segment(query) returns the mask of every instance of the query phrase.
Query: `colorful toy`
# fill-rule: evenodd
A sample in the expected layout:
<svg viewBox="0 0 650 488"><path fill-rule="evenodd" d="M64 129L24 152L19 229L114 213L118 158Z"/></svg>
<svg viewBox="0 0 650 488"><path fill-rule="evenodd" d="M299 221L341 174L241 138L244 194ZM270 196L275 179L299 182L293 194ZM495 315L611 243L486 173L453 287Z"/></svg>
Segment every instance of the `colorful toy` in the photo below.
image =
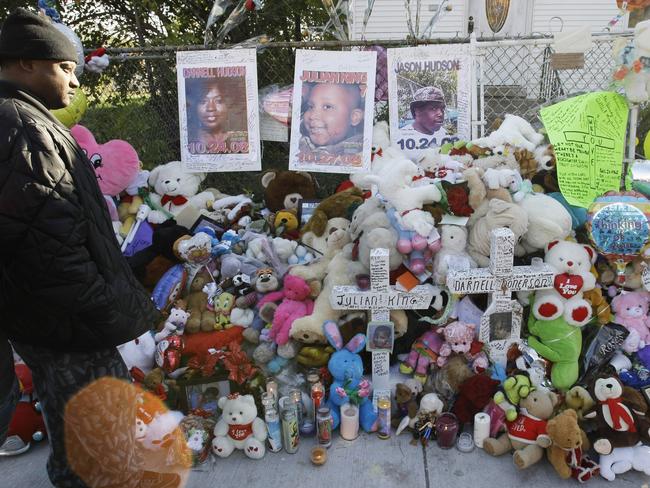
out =
<svg viewBox="0 0 650 488"><path fill-rule="evenodd" d="M616 313L613 321L624 326L631 332L623 344L623 349L629 353L635 352L650 344L650 318L648 314L650 306L650 294L646 291L637 291L635 292L624 292L614 297L611 303L612 310Z"/></svg>
<svg viewBox="0 0 650 488"><path fill-rule="evenodd" d="M400 373L407 375L414 374L414 378L424 384L431 365L436 365L444 341L440 334L433 330L426 332L413 343L411 350L406 360L400 364Z"/></svg>
<svg viewBox="0 0 650 488"><path fill-rule="evenodd" d="M475 373L484 371L489 365L487 356L482 350L483 344L474 339L476 326L472 324L455 321L444 327L438 329L438 333L442 334L445 340L440 349L437 361L437 365L441 367L447 362L449 356L453 353L463 355L470 362L471 366Z"/></svg>

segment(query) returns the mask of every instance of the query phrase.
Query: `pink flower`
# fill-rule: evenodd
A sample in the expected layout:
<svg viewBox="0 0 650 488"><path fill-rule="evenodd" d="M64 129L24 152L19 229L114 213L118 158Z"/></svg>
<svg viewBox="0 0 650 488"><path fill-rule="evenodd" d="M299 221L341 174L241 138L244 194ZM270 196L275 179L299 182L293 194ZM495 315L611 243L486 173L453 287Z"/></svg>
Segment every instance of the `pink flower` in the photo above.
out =
<svg viewBox="0 0 650 488"><path fill-rule="evenodd" d="M343 398L344 397L347 395L345 391L342 387L337 387L335 390L338 395Z"/></svg>
<svg viewBox="0 0 650 488"><path fill-rule="evenodd" d="M368 390L370 387L370 382L366 379L362 379L359 383L359 389L366 390Z"/></svg>
<svg viewBox="0 0 650 488"><path fill-rule="evenodd" d="M361 398L365 398L369 396L370 390L368 389L360 389L358 393L359 397Z"/></svg>

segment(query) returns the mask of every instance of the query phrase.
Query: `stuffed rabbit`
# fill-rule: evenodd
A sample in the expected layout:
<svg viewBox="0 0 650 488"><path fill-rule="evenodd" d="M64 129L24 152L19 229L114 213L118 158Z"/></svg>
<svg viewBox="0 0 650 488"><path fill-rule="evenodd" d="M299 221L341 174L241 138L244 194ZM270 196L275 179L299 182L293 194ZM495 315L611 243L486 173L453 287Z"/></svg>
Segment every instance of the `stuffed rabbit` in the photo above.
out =
<svg viewBox="0 0 650 488"><path fill-rule="evenodd" d="M360 425L367 433L376 430L376 424L377 417L372 403L368 398L370 394L370 383L363 379L363 365L359 352L365 348L365 334L356 334L344 347L342 336L336 323L332 321L326 321L323 325L323 332L329 342L336 350L331 356L328 363L328 368L334 380L331 386L327 405L330 409L333 419L333 430L338 427L340 420L340 410L341 406L351 401L350 394L358 398Z"/></svg>

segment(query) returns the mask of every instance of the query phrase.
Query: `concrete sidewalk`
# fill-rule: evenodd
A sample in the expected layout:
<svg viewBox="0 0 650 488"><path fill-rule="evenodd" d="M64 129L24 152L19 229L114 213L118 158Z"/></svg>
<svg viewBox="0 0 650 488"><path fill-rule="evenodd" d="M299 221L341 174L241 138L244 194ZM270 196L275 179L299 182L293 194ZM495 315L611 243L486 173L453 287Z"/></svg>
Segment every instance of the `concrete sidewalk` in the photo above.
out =
<svg viewBox="0 0 650 488"><path fill-rule="evenodd" d="M579 486L576 480L562 481L546 460L524 471L519 471L513 464L510 456L492 458L479 449L467 454L453 450L440 450L434 442L426 449L408 444L412 436L405 434L383 441L372 435L363 435L351 443L337 438L328 452L329 459L323 467L314 467L308 458L316 438L303 438L297 454L269 453L260 461L249 460L240 452L236 452L228 459L215 459L192 471L187 484L187 488L212 487L237 487L290 488L296 487L375 488L401 486L412 488L452 487L456 488L492 486L502 488L549 488L553 486ZM41 443L27 453L14 458L0 458L0 488L42 488L51 487L45 469L48 452L47 443ZM588 481L588 487L624 487L647 488L650 484L650 477L637 472L629 472L619 476L611 483L600 477Z"/></svg>

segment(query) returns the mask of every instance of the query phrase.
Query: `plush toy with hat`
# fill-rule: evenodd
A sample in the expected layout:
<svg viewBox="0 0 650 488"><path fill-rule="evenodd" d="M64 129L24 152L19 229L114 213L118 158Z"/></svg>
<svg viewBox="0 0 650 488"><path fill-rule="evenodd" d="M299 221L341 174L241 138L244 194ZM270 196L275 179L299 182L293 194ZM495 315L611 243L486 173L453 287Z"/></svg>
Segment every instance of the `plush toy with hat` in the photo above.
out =
<svg viewBox="0 0 650 488"><path fill-rule="evenodd" d="M214 200L214 194L208 191L199 192L199 186L205 178L205 173L190 173L185 171L180 161L173 161L153 168L149 176L149 185L154 188L154 192L150 193L149 197L152 203L156 208L149 213L148 220L154 224L159 224L180 214L186 207L191 206L198 210L206 209Z"/></svg>

